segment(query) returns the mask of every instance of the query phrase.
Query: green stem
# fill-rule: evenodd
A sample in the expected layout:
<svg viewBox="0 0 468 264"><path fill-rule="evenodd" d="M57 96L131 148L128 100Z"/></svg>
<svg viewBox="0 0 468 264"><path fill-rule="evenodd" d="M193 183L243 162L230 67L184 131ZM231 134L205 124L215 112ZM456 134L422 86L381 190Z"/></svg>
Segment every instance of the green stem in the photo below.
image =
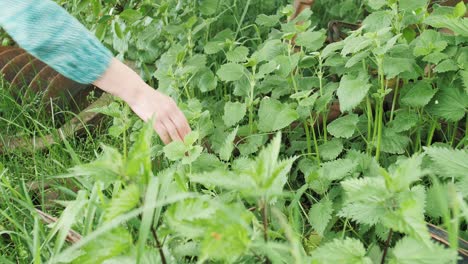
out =
<svg viewBox="0 0 468 264"><path fill-rule="evenodd" d="M247 0L246 4L245 6L240 20L236 31L235 38L233 39L237 39L237 37L240 31L244 20L248 10L251 3L251 0Z"/></svg>
<svg viewBox="0 0 468 264"><path fill-rule="evenodd" d="M250 79L250 83L249 108L249 126L250 132L252 135L253 131L253 118L254 104L253 106L254 98L254 90L256 82L255 83L255 78L256 66L253 66L252 69L252 75Z"/></svg>
<svg viewBox="0 0 468 264"><path fill-rule="evenodd" d="M319 163L321 162L320 157L319 151L317 138L315 132L314 126L315 122L312 117L311 115L310 118L310 122L312 134L314 142L314 145L316 154L316 158Z"/></svg>
<svg viewBox="0 0 468 264"><path fill-rule="evenodd" d="M372 143L372 125L373 119L372 108L369 96L366 96L366 103L367 121L367 131L367 154L371 156L373 148Z"/></svg>
<svg viewBox="0 0 468 264"><path fill-rule="evenodd" d="M306 135L307 147L308 154L311 154L312 153L311 142L310 133L307 121L304 121L303 123Z"/></svg>
<svg viewBox="0 0 468 264"><path fill-rule="evenodd" d="M455 141L456 136L458 129L458 122L454 122L456 123L453 123L453 129L451 138L450 142L450 146L453 146Z"/></svg>
<svg viewBox="0 0 468 264"><path fill-rule="evenodd" d="M465 122L465 136L463 141L462 141L465 147L468 145L467 143L468 141L468 116L464 119L466 119Z"/></svg>
<svg viewBox="0 0 468 264"><path fill-rule="evenodd" d="M429 131L426 143L426 146L429 147L431 145L434 133L437 125L437 121L436 120L432 120L431 126Z"/></svg>
<svg viewBox="0 0 468 264"><path fill-rule="evenodd" d="M317 75L319 79L319 83L320 95L322 98L323 94L323 64L321 56L319 54L318 58L319 64L319 70L317 74ZM327 117L328 115L326 110L325 113L322 113L323 138L326 143L327 141L327 133L328 135L327 128Z"/></svg>
<svg viewBox="0 0 468 264"><path fill-rule="evenodd" d="M385 89L383 67L383 58L381 57L377 57L378 66L378 70L380 86L379 104L377 110L378 110L377 121L377 138L376 155L376 159L378 162L380 157L381 141L382 137L383 119L383 111L384 113L383 105L384 101Z"/></svg>
<svg viewBox="0 0 468 264"><path fill-rule="evenodd" d="M327 142L327 133L328 135L327 128L327 112L325 112L324 114L323 112L322 119L323 133L324 141Z"/></svg>
<svg viewBox="0 0 468 264"><path fill-rule="evenodd" d="M381 141L382 137L383 115L383 111L384 110L380 109L378 119L378 133L377 138L376 155L376 159L378 162L380 157ZM381 104L383 105L383 101Z"/></svg>
<svg viewBox="0 0 468 264"><path fill-rule="evenodd" d="M417 153L421 152L422 145L421 140L421 127L419 126L417 127L416 136L416 143L415 150L414 148L415 153Z"/></svg>
<svg viewBox="0 0 468 264"><path fill-rule="evenodd" d="M399 77L397 77L394 93L393 98L391 111L390 116L390 121L394 120L393 119L394 111L396 104L398 94L399 86Z"/></svg>

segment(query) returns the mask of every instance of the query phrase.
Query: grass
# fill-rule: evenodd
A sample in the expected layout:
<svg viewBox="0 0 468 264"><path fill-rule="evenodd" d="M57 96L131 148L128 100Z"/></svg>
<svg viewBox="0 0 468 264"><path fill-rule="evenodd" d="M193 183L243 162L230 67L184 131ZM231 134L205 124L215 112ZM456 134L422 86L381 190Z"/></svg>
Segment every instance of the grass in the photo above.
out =
<svg viewBox="0 0 468 264"><path fill-rule="evenodd" d="M4 257L24 264L31 257L29 252L38 252L42 250L38 244L38 236L47 237L47 232L37 217L31 217L34 208L56 212L57 217L63 209L55 200L69 200L75 198L80 183L74 180L51 179L51 176L62 174L69 168L79 163L93 160L101 142L109 145L118 144L114 139L101 132L101 128L105 130L106 124L92 133L70 138L66 141L61 141L48 147L43 151L29 152L19 149L9 149L0 156L0 251ZM19 103L9 94L6 82L1 82L0 91L0 143L9 137L16 136L27 138L35 137L38 141L45 135L51 133L55 138L59 138L55 129L58 124L43 108L38 108L37 100L39 95ZM71 118L72 114L67 112L56 109L57 116L61 115L64 120ZM0 263L9 263L2 257Z"/></svg>

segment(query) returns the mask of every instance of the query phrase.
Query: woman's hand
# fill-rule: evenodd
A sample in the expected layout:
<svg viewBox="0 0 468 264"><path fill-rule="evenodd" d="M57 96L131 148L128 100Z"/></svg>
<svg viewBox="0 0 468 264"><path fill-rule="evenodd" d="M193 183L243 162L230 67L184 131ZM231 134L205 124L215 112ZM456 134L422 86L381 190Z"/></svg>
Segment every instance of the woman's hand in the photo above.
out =
<svg viewBox="0 0 468 264"><path fill-rule="evenodd" d="M93 84L103 90L121 98L128 103L130 107L143 121L148 121L155 115L155 122L154 127L164 143L167 144L174 140L183 140L185 136L191 131L187 120L174 101L169 97L159 92L148 85L132 70L127 66L118 60L113 58L106 72Z"/></svg>
<svg viewBox="0 0 468 264"><path fill-rule="evenodd" d="M161 93L147 85L137 94L137 99L130 104L131 109L142 119L145 121L150 120L155 114L155 122L154 127L164 143L167 144L174 140L178 140L183 141L184 137L191 131L187 120L172 98Z"/></svg>

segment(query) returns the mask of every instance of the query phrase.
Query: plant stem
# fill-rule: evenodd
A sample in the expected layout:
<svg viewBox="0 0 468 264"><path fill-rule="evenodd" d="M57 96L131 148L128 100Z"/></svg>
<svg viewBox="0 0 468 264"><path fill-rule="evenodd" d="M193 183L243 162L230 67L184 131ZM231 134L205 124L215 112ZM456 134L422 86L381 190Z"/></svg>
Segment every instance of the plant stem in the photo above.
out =
<svg viewBox="0 0 468 264"><path fill-rule="evenodd" d="M267 242L268 242L268 225L267 210L267 206L266 199L263 199L262 212L262 216L264 232L264 241Z"/></svg>
<svg viewBox="0 0 468 264"><path fill-rule="evenodd" d="M266 244L268 241L268 224L267 209L267 205L266 198L263 198L262 205L262 215L264 234L264 240ZM265 264L269 264L271 263L268 257L266 255L265 260Z"/></svg>
<svg viewBox="0 0 468 264"><path fill-rule="evenodd" d="M254 98L254 90L256 83L255 78L256 66L253 66L252 69L252 75L249 82L250 86L249 103L248 108L249 106L249 128L251 135L253 132L253 118L254 104L253 106Z"/></svg>
<svg viewBox="0 0 468 264"><path fill-rule="evenodd" d="M466 119L465 122L466 122L465 125L465 136L463 140L465 142L462 142L466 148L467 144L468 146L467 141L468 143L468 117L464 118Z"/></svg>
<svg viewBox="0 0 468 264"><path fill-rule="evenodd" d="M390 243L392 238L393 232L393 231L394 230L390 229L387 239L385 243L385 247L383 252L381 260L381 264L384 264L385 262L385 260Z"/></svg>
<svg viewBox="0 0 468 264"><path fill-rule="evenodd" d="M307 121L304 121L304 127L306 135L307 147L308 154L311 154L312 153L311 144L310 133Z"/></svg>
<svg viewBox="0 0 468 264"><path fill-rule="evenodd" d="M378 113L376 116L377 118L376 122L377 134L376 158L377 162L379 161L382 135L383 119L383 111L384 113L383 105L384 101L385 89L383 67L383 58L381 57L377 57L378 67L378 71L380 86L380 94L378 102L379 104L376 110Z"/></svg>
<svg viewBox="0 0 468 264"><path fill-rule="evenodd" d="M458 122L454 122L453 124L453 128L450 144L450 146L453 146L456 138L456 136L458 129Z"/></svg>
<svg viewBox="0 0 468 264"><path fill-rule="evenodd" d="M396 104L396 102L398 94L399 88L399 84L400 80L398 76L397 78L394 92L392 104L390 116L390 119L388 120L392 121L393 119L394 111Z"/></svg>
<svg viewBox="0 0 468 264"><path fill-rule="evenodd" d="M315 122L310 114L310 124L313 138L317 161L320 163L320 156L319 151L317 138L315 133L315 129L314 126Z"/></svg>
<svg viewBox="0 0 468 264"><path fill-rule="evenodd" d="M160 255L162 264L167 264L166 258L162 248L162 246L159 239L158 238L156 231L154 227L155 226L151 226L151 231L154 238L156 242L157 247Z"/></svg>
<svg viewBox="0 0 468 264"><path fill-rule="evenodd" d="M435 130L436 129L437 121L433 120L432 121L431 128L430 128L427 139L426 144L427 148L428 147L431 145L433 137Z"/></svg>
<svg viewBox="0 0 468 264"><path fill-rule="evenodd" d="M244 20L248 10L251 3L251 0L247 0L247 1L244 8L241 18L238 25L234 39L237 39L237 37L240 31Z"/></svg>
<svg viewBox="0 0 468 264"><path fill-rule="evenodd" d="M319 64L319 70L317 74L319 81L320 96L322 97L323 95L323 64L321 56L319 54L318 58ZM326 113L322 113L322 117L323 133L323 138L326 143L327 141L327 111L324 112Z"/></svg>
<svg viewBox="0 0 468 264"><path fill-rule="evenodd" d="M372 106L370 102L369 96L366 96L367 123L368 123L367 130L368 128L367 135L367 154L371 156L373 148L372 143L372 127L373 117L372 110Z"/></svg>

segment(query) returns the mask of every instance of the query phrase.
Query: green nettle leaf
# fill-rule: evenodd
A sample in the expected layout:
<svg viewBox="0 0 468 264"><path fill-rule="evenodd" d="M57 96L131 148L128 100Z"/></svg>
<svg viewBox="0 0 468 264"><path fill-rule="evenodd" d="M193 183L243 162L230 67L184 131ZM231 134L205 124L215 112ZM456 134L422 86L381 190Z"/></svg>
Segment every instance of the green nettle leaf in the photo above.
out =
<svg viewBox="0 0 468 264"><path fill-rule="evenodd" d="M464 117L466 112L468 108L468 95L465 91L458 87L449 86L439 90L439 91L434 97L434 98L428 106L427 109L430 113L434 114L449 121L459 121Z"/></svg>
<svg viewBox="0 0 468 264"><path fill-rule="evenodd" d="M453 11L453 15L456 17L461 17L465 16L466 12L467 12L467 8L464 2L465 1L460 1L455 7Z"/></svg>
<svg viewBox="0 0 468 264"><path fill-rule="evenodd" d="M387 0L366 0L368 6L375 10L377 10L381 8L387 4Z"/></svg>
<svg viewBox="0 0 468 264"><path fill-rule="evenodd" d="M192 239L202 237L206 228L205 223L203 220L213 218L214 215L217 209L214 203L202 196L198 198L192 198L173 204L169 206L164 216L167 221L167 223L175 233Z"/></svg>
<svg viewBox="0 0 468 264"><path fill-rule="evenodd" d="M207 256L213 259L225 260L228 263L232 263L242 255L247 249L251 241L247 229L241 223L234 223L226 225L219 224L217 225L212 225L210 229L206 233L201 246L202 256Z"/></svg>
<svg viewBox="0 0 468 264"><path fill-rule="evenodd" d="M236 190L246 197L265 197L270 198L281 194L288 179L288 174L293 164L297 157L293 157L285 160L278 160L281 144L281 135L279 131L270 144L259 153L255 160L244 158L237 159L233 164L233 172L229 171L215 171L199 175L191 175L190 177L193 182L198 182L207 185L213 185L221 187L225 189Z"/></svg>
<svg viewBox="0 0 468 264"><path fill-rule="evenodd" d="M297 111L293 109L288 105L281 102L275 99L269 98L265 98L260 102L260 107L258 112L259 118L259 122L258 129L263 132L269 132L278 130L286 127L299 118Z"/></svg>
<svg viewBox="0 0 468 264"><path fill-rule="evenodd" d="M199 183L211 188L214 186L229 190L236 190L248 196L255 196L249 192L255 192L256 187L254 182L250 179L249 175L239 174L229 171L222 169L212 171L200 174L194 174L190 175L190 180L193 182Z"/></svg>
<svg viewBox="0 0 468 264"><path fill-rule="evenodd" d="M365 30L372 32L376 32L381 29L384 28L391 26L392 18L392 14L387 10L383 10L385 11L380 11L374 12L370 14L366 17L362 23L362 24L365 28Z"/></svg>
<svg viewBox="0 0 468 264"><path fill-rule="evenodd" d="M337 138L333 138L333 139L326 142L319 146L319 153L321 158L325 160L331 160L335 159L340 155L343 150L343 144L341 140Z"/></svg>
<svg viewBox="0 0 468 264"><path fill-rule="evenodd" d="M207 16L215 14L217 10L219 4L219 0L201 0L199 5L200 11L202 14Z"/></svg>
<svg viewBox="0 0 468 264"><path fill-rule="evenodd" d="M243 119L246 113L246 107L245 103L235 102L227 102L224 107L224 111L223 120L225 125L229 127L233 126Z"/></svg>
<svg viewBox="0 0 468 264"><path fill-rule="evenodd" d="M281 194L288 179L288 174L293 164L297 157L293 157L285 160L278 160L279 156L281 144L281 134L279 131L270 144L260 152L255 161L254 169L247 174L257 183L258 191L253 190L253 195L269 196L273 196Z"/></svg>
<svg viewBox="0 0 468 264"><path fill-rule="evenodd" d="M418 124L419 120L419 118L418 114L412 111L400 110L402 111L397 111L394 120L393 120L388 124L390 129L397 133L407 131L414 127Z"/></svg>
<svg viewBox="0 0 468 264"><path fill-rule="evenodd" d="M77 176L94 177L96 181L100 181L104 183L104 185L108 185L115 181L120 179L124 172L124 165L123 158L119 151L113 148L103 145L101 147L103 150L102 154L95 160L87 164L79 165L69 169L70 174Z"/></svg>
<svg viewBox="0 0 468 264"><path fill-rule="evenodd" d="M214 90L217 86L218 79L217 79L214 74L211 70L207 70L203 72L202 72L198 80L198 88L199 88L201 92L206 92Z"/></svg>
<svg viewBox="0 0 468 264"><path fill-rule="evenodd" d="M356 126L359 120L359 118L357 114L351 114L344 116L337 119L332 122L327 126L328 132L332 135L336 137L345 138L350 138L354 133L356 129Z"/></svg>
<svg viewBox="0 0 468 264"><path fill-rule="evenodd" d="M405 233L419 240L424 243L428 242L430 238L424 218L425 196L425 190L423 186L419 185L407 190L395 193L391 199L386 201L386 203L395 203L396 206L387 206L385 215L379 221L386 227L402 233ZM396 185L395 181L389 181L394 185Z"/></svg>
<svg viewBox="0 0 468 264"><path fill-rule="evenodd" d="M414 47L413 54L416 56L425 56L430 54L430 53L443 51L447 46L447 42L443 40L442 36L438 31L432 30L425 30L420 36L413 41Z"/></svg>
<svg viewBox="0 0 468 264"><path fill-rule="evenodd" d="M357 77L350 75L344 75L341 80L337 92L340 104L340 110L343 112L347 111L351 111L363 100L371 86L366 78L361 77Z"/></svg>
<svg viewBox="0 0 468 264"><path fill-rule="evenodd" d="M447 28L453 31L454 33L465 37L468 36L468 20L465 18L456 17L451 14L447 15L431 14L424 20L424 24L426 24L435 28Z"/></svg>
<svg viewBox="0 0 468 264"><path fill-rule="evenodd" d="M132 9L125 9L124 11L119 14L119 17L127 21L128 22L132 23L138 20L142 17L142 15L139 11Z"/></svg>
<svg viewBox="0 0 468 264"><path fill-rule="evenodd" d="M177 69L176 72L177 75L194 74L198 73L199 71L205 69L207 58L205 54L196 54L191 58L186 61L183 67Z"/></svg>
<svg viewBox="0 0 468 264"><path fill-rule="evenodd" d="M381 146L381 151L384 152L392 154L402 154L404 153L406 148L410 141L410 139L406 136L402 134L400 134L393 130L388 128L384 128L382 137Z"/></svg>
<svg viewBox="0 0 468 264"><path fill-rule="evenodd" d="M205 43L204 49L205 53L211 55L211 54L215 54L219 52L224 49L225 43L224 41L211 41L206 44Z"/></svg>
<svg viewBox="0 0 468 264"><path fill-rule="evenodd" d="M257 79L261 79L265 77L267 75L271 73L277 69L278 65L276 62L277 61L269 61L269 62L262 64L259 68L259 70L257 74L256 72L255 78Z"/></svg>
<svg viewBox="0 0 468 264"><path fill-rule="evenodd" d="M352 67L358 63L359 63L363 60L367 59L369 57L370 51L364 50L354 55L346 62L345 67L348 68Z"/></svg>
<svg viewBox="0 0 468 264"><path fill-rule="evenodd" d="M408 86L402 88L402 94L400 98L402 104L413 107L423 107L427 105L437 91L433 89L430 82L422 80L424 81L419 81L412 86L408 87Z"/></svg>
<svg viewBox="0 0 468 264"><path fill-rule="evenodd" d="M354 171L358 165L356 162L349 159L339 159L331 161L322 163L321 166L319 173L321 177L325 178L331 181L338 180L340 180L351 174Z"/></svg>
<svg viewBox="0 0 468 264"><path fill-rule="evenodd" d="M243 46L239 46L231 50L226 53L226 57L229 61L234 62L243 62L247 60L248 52L249 54L249 50L248 48Z"/></svg>
<svg viewBox="0 0 468 264"><path fill-rule="evenodd" d="M241 79L244 75L245 68L242 65L234 63L229 63L222 65L218 71L217 72L218 77L223 81L236 81Z"/></svg>
<svg viewBox="0 0 468 264"><path fill-rule="evenodd" d="M413 0L409 1L405 0L399 0L399 8L403 11L411 12L421 8L426 8L428 5L429 0Z"/></svg>
<svg viewBox="0 0 468 264"><path fill-rule="evenodd" d="M319 95L318 93L314 93L314 94L299 101L299 106L306 107L313 107Z"/></svg>
<svg viewBox="0 0 468 264"><path fill-rule="evenodd" d="M326 198L324 198L319 202L312 205L308 215L309 215L310 223L311 225L317 233L321 236L323 236L324 231L328 224L331 219L333 211L333 206L332 201Z"/></svg>
<svg viewBox="0 0 468 264"><path fill-rule="evenodd" d="M312 252L312 264L333 264L337 263L350 264L371 264L372 262L370 258L366 257L366 251L363 245L359 240L350 238L346 238L342 240L336 239L321 246Z"/></svg>
<svg viewBox="0 0 468 264"><path fill-rule="evenodd" d="M116 196L112 198L109 205L106 209L105 214L105 221L110 221L119 216L135 208L138 204L140 200L140 190L136 184L130 184L125 189L120 191Z"/></svg>
<svg viewBox="0 0 468 264"><path fill-rule="evenodd" d="M465 93L467 93L468 95L468 68L467 70L463 70L459 71L459 73L465 88Z"/></svg>
<svg viewBox="0 0 468 264"><path fill-rule="evenodd" d="M413 238L406 236L397 242L394 248L391 250L389 262L391 264L430 264L434 263L447 264L456 262L457 255L456 251L448 248L444 248L443 245L432 242L428 244L419 242Z"/></svg>
<svg viewBox="0 0 468 264"><path fill-rule="evenodd" d="M185 154L188 150L188 149L184 143L180 141L173 141L167 145L163 148L164 153L167 158L172 161L176 161L181 159L184 158Z"/></svg>
<svg viewBox="0 0 468 264"><path fill-rule="evenodd" d="M400 74L406 72L411 72L415 71L415 66L414 68L415 60L412 58L397 58L386 56L385 56L383 60L383 69L384 73L388 79L394 78Z"/></svg>
<svg viewBox="0 0 468 264"><path fill-rule="evenodd" d="M272 27L279 23L280 21L281 16L279 15L269 15L262 14L258 15L255 22L259 25L262 26L268 27Z"/></svg>
<svg viewBox="0 0 468 264"><path fill-rule="evenodd" d="M273 60L278 64L276 73L280 76L284 78L285 78L297 67L299 60L299 53L297 53L291 56L282 55L278 56Z"/></svg>
<svg viewBox="0 0 468 264"><path fill-rule="evenodd" d="M260 147L264 145L266 138L264 135L252 135L248 137L247 136L245 143L237 146L241 155L242 156L246 156L253 153L257 152L260 148Z"/></svg>
<svg viewBox="0 0 468 264"><path fill-rule="evenodd" d="M227 161L230 159L232 152L234 148L234 141L237 134L238 128L237 126L226 138L223 145L222 146L219 151L219 155L222 160Z"/></svg>
<svg viewBox="0 0 468 264"><path fill-rule="evenodd" d="M420 155L413 155L412 157L402 160L397 161L396 165L396 169L390 173L390 177L392 178L392 182L387 182L387 188L395 192L401 191L408 190L411 185L422 177L426 173L421 170L422 156Z"/></svg>
<svg viewBox="0 0 468 264"><path fill-rule="evenodd" d="M191 146L196 142L200 136L198 131L193 131L184 137L184 142L177 141L173 141L167 145L163 149L164 155L166 155L166 158L172 161L176 161L181 160L183 164L189 164L195 161L200 155L203 149L201 146Z"/></svg>
<svg viewBox="0 0 468 264"><path fill-rule="evenodd" d="M335 51L342 49L344 46L344 42L340 41L341 42L337 42L326 45L326 46L322 51L322 57L325 58L329 57L331 55L336 54Z"/></svg>
<svg viewBox="0 0 468 264"><path fill-rule="evenodd" d="M345 191L346 197L343 207L338 214L340 216L350 218L358 223L372 225L374 225L380 221L386 214L385 201L391 197L391 193L386 188L384 179L375 177L371 178L366 176L366 178L354 179L350 179L340 182Z"/></svg>
<svg viewBox="0 0 468 264"><path fill-rule="evenodd" d="M434 64L438 64L439 62L448 58L448 55L444 53L438 52L434 52L429 54L422 58L424 59L421 60Z"/></svg>
<svg viewBox="0 0 468 264"><path fill-rule="evenodd" d="M121 227L112 230L105 233L97 238L92 240L88 243L81 249L83 254L73 261L73 263L86 264L104 263L105 261L114 257L124 255L132 249L133 245L132 237L130 233L125 229Z"/></svg>
<svg viewBox="0 0 468 264"><path fill-rule="evenodd" d="M150 121L145 123L145 124L137 136L137 139L131 148L129 152L125 170L126 176L130 177L134 180L136 180L139 182L147 183L152 173L151 158L151 144L154 132L153 123L154 122Z"/></svg>
<svg viewBox="0 0 468 264"><path fill-rule="evenodd" d="M285 46L279 39L275 39L273 40L269 40L265 41L261 49L259 50L257 54L258 58L258 61L270 61L276 57L282 54L286 47Z"/></svg>
<svg viewBox="0 0 468 264"><path fill-rule="evenodd" d="M468 174L468 151L460 149L452 149L432 146L425 148L425 151L431 159L433 163L430 165L433 169L438 175L449 178L464 179Z"/></svg>
<svg viewBox="0 0 468 264"><path fill-rule="evenodd" d="M326 36L324 32L318 31L307 31L299 34L298 35L296 39L296 44L300 46L304 47L309 51L315 51L321 48L325 42Z"/></svg>
<svg viewBox="0 0 468 264"><path fill-rule="evenodd" d="M426 195L426 202L425 213L429 216L436 219L444 216L444 213L450 209L445 205L450 204L448 195L446 191L448 187L446 184L441 185L433 185L427 190Z"/></svg>
<svg viewBox="0 0 468 264"><path fill-rule="evenodd" d="M456 62L450 59L447 59L438 64L434 69L434 72L438 73L442 73L451 71L455 71L458 70L458 66L457 66Z"/></svg>
<svg viewBox="0 0 468 264"><path fill-rule="evenodd" d="M187 155L182 158L182 164L190 164L196 160L201 154L203 150L204 149L200 146L191 146L188 148Z"/></svg>
<svg viewBox="0 0 468 264"><path fill-rule="evenodd" d="M349 54L353 54L367 48L372 45L373 40L363 36L357 36L355 37L349 37L344 40L344 46L341 53L342 56L345 56Z"/></svg>

